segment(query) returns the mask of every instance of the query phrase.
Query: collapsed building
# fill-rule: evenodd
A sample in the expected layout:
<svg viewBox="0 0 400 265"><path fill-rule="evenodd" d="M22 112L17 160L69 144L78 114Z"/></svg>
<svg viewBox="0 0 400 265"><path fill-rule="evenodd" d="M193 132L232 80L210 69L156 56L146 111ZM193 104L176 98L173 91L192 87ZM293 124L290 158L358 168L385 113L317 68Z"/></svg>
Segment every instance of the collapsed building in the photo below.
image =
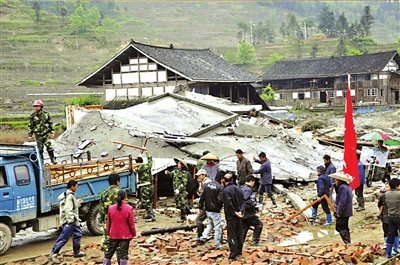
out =
<svg viewBox="0 0 400 265"><path fill-rule="evenodd" d="M186 91L179 94L167 93L151 97L144 103L120 110L88 110L80 108L74 108L75 123L60 136L55 142L56 153L59 160L69 156L79 157L83 152L90 151L92 159L98 159L103 156L116 157L132 154L133 156L142 155L139 151L113 142L120 142L140 146L146 146L154 161L152 172L158 180L158 196L172 195L171 179L164 174L164 170L175 165L173 158L177 157L185 159L189 164L195 165L205 149L218 156L220 169L236 172L236 160L235 149L242 149L250 160L262 151L266 153L272 164L273 175L276 182L307 182L316 180L314 173L316 167L322 163L322 156L327 153L339 160L339 153L328 150L311 137L297 132L288 124L276 119L261 110L255 120L250 120L242 113L247 113L252 108L262 109L261 105L239 105L228 100ZM258 164L253 162L253 168L259 168Z"/></svg>

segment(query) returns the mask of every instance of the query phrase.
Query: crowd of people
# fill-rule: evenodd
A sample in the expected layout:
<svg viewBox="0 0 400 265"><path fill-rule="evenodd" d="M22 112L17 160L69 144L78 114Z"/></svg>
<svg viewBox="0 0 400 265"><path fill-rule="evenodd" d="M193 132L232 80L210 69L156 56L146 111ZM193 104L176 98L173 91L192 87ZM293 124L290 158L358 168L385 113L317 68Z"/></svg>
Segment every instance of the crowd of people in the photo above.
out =
<svg viewBox="0 0 400 265"><path fill-rule="evenodd" d="M176 167L171 172L167 170L164 174L171 175L176 206L180 211L179 223L185 222L187 215L191 213L194 196L198 197L199 212L196 219L198 243L204 244L214 229L214 248L222 249L222 209L224 209L227 233L227 240L230 250L229 259L236 260L241 256L243 244L249 228L253 227L252 245L259 245L263 225L257 214L257 210L263 206L265 192L270 199L274 208L277 204L272 189L273 176L270 161L263 151L252 159L261 166L255 171L251 163L239 148L236 152L236 174L220 170L218 162L219 158L206 150L197 164L195 178L189 173L189 169L184 160L175 157ZM127 202L127 193L119 188L120 178L117 174L110 174L109 179L110 187L101 193L99 208L99 222L104 224L102 247L104 254L104 265L110 265L112 257L116 251L118 264L128 264L128 255L129 243L136 235L134 210ZM317 179L317 198L312 207L311 221L315 222L320 204L326 216L325 226L333 225L332 213L329 204L329 200L334 201L335 205L333 214L336 219L335 228L346 245L351 243L349 219L353 214L352 188L348 184L353 180L342 172L337 172L330 156L326 154L323 158L324 165L316 167ZM50 260L57 265L61 262L56 257L71 236L73 240L73 250L75 258L86 255L80 249L80 242L82 234L79 216L80 201L74 196L78 186L77 180L70 180L67 185L67 190L59 196L60 208L61 232L51 251ZM400 179L394 178L387 183L378 202L379 214L382 224L386 246L386 254L388 258L399 253L400 209ZM51 162L55 164L54 150L51 144L50 139L53 129L49 114L43 110L43 102L37 99L33 105L35 110L30 117L28 131L30 139L35 136L42 160L44 146L46 146ZM152 207L154 185L151 170L153 163L152 156L146 151L147 163L139 156L136 161L140 166L137 170L140 185L139 194L141 207L146 210L145 221L156 222L156 216ZM365 181L364 166L360 159L360 151L357 155L360 184L355 190L357 205L356 211L365 211L365 203L363 192ZM378 148L388 151L382 141L378 141ZM257 186L254 174L260 175ZM255 116L257 112L253 109L249 116ZM202 223L208 218L207 228ZM335 201L332 197L335 192Z"/></svg>
<svg viewBox="0 0 400 265"><path fill-rule="evenodd" d="M176 206L180 211L180 217L178 222L184 222L192 206L193 196L199 196L198 205L199 211L196 219L198 244L204 244L208 239L212 231L214 231L214 249L223 249L223 215L225 218L228 244L230 252L228 259L237 260L242 254L243 243L246 239L248 230L253 227L252 245L259 246L263 225L257 213L264 203L264 192L271 199L272 207L276 207L276 202L272 190L272 178L271 163L264 152L259 153L258 158L253 158L255 162L262 164L258 170L253 170L252 165L241 149L236 150L237 162L236 174L220 170L218 164L218 157L206 151L198 162L199 169L193 178L185 161L175 157L176 167L172 172L166 171L167 176L171 174ZM136 234L134 211L132 207L126 203L128 194L119 188L120 180L118 174L110 174L109 179L109 188L102 192L99 207L99 221L105 224L102 245L105 265L111 264L112 256L117 253L118 264L127 264L129 244ZM326 198L332 198L332 193L336 192L334 216L336 220L335 228L346 245L351 243L349 224L349 219L353 214L352 190L349 184L352 179L342 172L338 172L328 156L323 156L324 166L318 166L316 170L317 176L317 195L318 199L312 208L311 220L316 221L318 206L321 205L326 215L325 226L333 225L332 214ZM79 183L72 179L67 185L67 191L59 196L62 230L51 252L50 258L53 263L59 263L57 256L60 250L72 235L74 256L79 257L86 255L80 249L80 239L82 235L79 220L79 213L80 201L75 198L74 194ZM386 242L388 259L398 253L400 216L400 180L396 178L389 181L390 189L383 189L378 205ZM141 206L147 213L144 219L148 221L155 221L156 217L151 205L154 188L151 172L152 158L146 150L147 164L139 157L137 161L142 164L137 170L140 183L145 183L140 188L140 196ZM362 188L356 191L358 206L357 211L365 210ZM260 174L257 190L257 180L253 174ZM361 186L366 182L361 175ZM207 218L208 223L205 228L204 223ZM360 172L363 166L359 162Z"/></svg>

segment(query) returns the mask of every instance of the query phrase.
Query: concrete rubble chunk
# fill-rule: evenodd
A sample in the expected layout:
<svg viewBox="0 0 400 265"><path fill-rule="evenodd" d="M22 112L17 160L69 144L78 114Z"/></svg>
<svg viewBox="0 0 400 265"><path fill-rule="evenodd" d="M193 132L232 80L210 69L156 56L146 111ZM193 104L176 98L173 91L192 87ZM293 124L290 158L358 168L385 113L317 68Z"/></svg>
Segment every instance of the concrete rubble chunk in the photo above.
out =
<svg viewBox="0 0 400 265"><path fill-rule="evenodd" d="M84 151L80 149L76 150L76 151L73 155L74 158L79 158L80 157L83 152L84 154Z"/></svg>
<svg viewBox="0 0 400 265"><path fill-rule="evenodd" d="M92 127L91 126L90 131L93 131L97 129L97 125L96 125Z"/></svg>
<svg viewBox="0 0 400 265"><path fill-rule="evenodd" d="M255 136L262 137L269 137L276 133L275 132L273 129L249 124L241 123L238 126L234 131L236 135L246 137L257 137Z"/></svg>
<svg viewBox="0 0 400 265"><path fill-rule="evenodd" d="M81 142L80 143L78 147L78 149L82 150L89 146L92 142L93 141L89 140L86 139Z"/></svg>
<svg viewBox="0 0 400 265"><path fill-rule="evenodd" d="M108 154L108 152L106 151L102 151L104 152L101 152L100 156L102 157L106 157Z"/></svg>
<svg viewBox="0 0 400 265"><path fill-rule="evenodd" d="M305 208L307 205L307 203L297 194L293 192L288 192L287 194L287 198L290 202L295 208L297 210L299 210ZM309 208L302 213L303 216L307 218L311 217L311 208Z"/></svg>

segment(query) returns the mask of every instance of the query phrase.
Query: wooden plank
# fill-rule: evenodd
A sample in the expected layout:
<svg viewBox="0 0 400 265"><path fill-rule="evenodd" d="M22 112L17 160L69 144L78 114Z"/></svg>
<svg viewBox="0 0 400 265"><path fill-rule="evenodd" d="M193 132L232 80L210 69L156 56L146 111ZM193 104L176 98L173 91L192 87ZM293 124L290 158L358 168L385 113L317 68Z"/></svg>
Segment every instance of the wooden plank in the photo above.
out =
<svg viewBox="0 0 400 265"><path fill-rule="evenodd" d="M147 148L139 146L126 143L118 141L111 141L112 143L121 144L125 146L131 147L134 148L145 151L146 149L147 151Z"/></svg>
<svg viewBox="0 0 400 265"><path fill-rule="evenodd" d="M335 211L335 207L332 202L326 194L323 195L323 196L303 207L295 213L288 217L288 218L284 220L288 222L292 219L305 211L317 203L324 199L328 202L328 204L333 212ZM288 193L288 197L289 195L291 193ZM308 217L310 216L306 216L304 217ZM300 203L297 204L300 205ZM297 208L296 205L295 208ZM296 195L298 196L297 193ZM303 202L304 204L304 201Z"/></svg>

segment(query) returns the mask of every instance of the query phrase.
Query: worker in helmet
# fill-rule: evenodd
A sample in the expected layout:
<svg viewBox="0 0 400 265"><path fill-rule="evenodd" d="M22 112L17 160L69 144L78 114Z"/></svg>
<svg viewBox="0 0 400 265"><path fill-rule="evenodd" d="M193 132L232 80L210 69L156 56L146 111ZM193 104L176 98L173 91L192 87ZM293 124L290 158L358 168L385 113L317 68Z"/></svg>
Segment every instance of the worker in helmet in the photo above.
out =
<svg viewBox="0 0 400 265"><path fill-rule="evenodd" d="M43 159L43 149L45 145L47 150L49 155L50 159L53 164L57 164L54 154L54 150L50 140L50 136L53 132L53 128L51 120L49 113L43 110L43 102L40 100L34 100L33 106L35 111L31 114L29 118L28 129L29 140L32 141L33 134L37 143L41 158Z"/></svg>

